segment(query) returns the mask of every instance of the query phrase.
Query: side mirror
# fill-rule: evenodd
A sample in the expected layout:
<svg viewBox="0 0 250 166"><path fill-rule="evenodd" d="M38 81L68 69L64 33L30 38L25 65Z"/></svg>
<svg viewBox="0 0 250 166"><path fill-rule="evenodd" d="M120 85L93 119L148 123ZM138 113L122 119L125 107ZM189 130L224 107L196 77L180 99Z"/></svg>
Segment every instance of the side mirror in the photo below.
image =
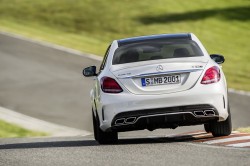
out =
<svg viewBox="0 0 250 166"><path fill-rule="evenodd" d="M212 54L210 55L211 59L213 59L216 63L220 64L224 63L225 59L224 56L217 54Z"/></svg>
<svg viewBox="0 0 250 166"><path fill-rule="evenodd" d="M83 70L83 75L86 77L96 76L97 75L96 72L96 66L92 66L88 67L84 69Z"/></svg>

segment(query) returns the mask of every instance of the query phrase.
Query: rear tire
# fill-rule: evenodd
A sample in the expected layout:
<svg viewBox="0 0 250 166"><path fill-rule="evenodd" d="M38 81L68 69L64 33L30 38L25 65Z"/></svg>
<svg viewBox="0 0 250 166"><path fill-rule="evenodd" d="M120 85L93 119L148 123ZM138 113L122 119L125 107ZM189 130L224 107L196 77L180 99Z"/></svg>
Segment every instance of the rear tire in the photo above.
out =
<svg viewBox="0 0 250 166"><path fill-rule="evenodd" d="M98 141L97 130L96 118L95 117L93 111L92 113L92 119L93 123L94 137L96 141Z"/></svg>
<svg viewBox="0 0 250 166"><path fill-rule="evenodd" d="M118 139L118 133L116 132L104 132L99 128L100 124L99 119L97 114L97 117L95 117L93 111L92 113L93 122L94 136L95 140L100 144L112 144L117 143Z"/></svg>
<svg viewBox="0 0 250 166"><path fill-rule="evenodd" d="M230 108L228 104L228 113L229 113L228 117L225 121L219 122L211 122L209 125L210 132L211 132L214 137L222 136L226 136L230 135L232 131L232 126L231 117Z"/></svg>
<svg viewBox="0 0 250 166"><path fill-rule="evenodd" d="M207 133L210 133L211 132L210 129L209 123L205 124L204 123L204 128Z"/></svg>

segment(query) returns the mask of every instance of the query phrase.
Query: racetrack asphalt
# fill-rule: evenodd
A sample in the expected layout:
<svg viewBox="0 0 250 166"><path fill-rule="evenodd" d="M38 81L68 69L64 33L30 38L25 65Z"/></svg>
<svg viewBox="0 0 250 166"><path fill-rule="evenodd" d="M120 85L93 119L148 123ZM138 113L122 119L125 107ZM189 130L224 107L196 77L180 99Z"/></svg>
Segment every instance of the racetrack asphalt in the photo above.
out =
<svg viewBox="0 0 250 166"><path fill-rule="evenodd" d="M224 165L233 166L248 166L250 162L250 150L242 148L235 148L211 146L187 142L174 141L163 138L151 139L153 138L138 138L134 139L124 138L120 140L118 145L98 145L92 138L84 137L61 137L59 138L47 138L13 139L1 140L0 151L0 165L10 165L17 166L21 165L30 166L36 165L37 166L51 165L55 166L68 165L74 166L75 165L122 165L143 165L141 166L150 165L155 165L164 166L168 165L175 166L183 165L188 166L199 166L203 165L216 166Z"/></svg>
<svg viewBox="0 0 250 166"><path fill-rule="evenodd" d="M100 66L100 61L60 50L24 40L11 37L8 35L0 34L0 106L2 106L33 117L58 124L83 130L92 131L91 112L89 94L93 81L91 78L84 78L81 73L83 68L92 65ZM153 132L144 131L124 133L120 134L122 139L118 145L112 145L98 146L91 136L85 137L32 138L14 139L0 139L0 165L21 165L36 165L109 165L113 164L130 165L235 165L249 165L250 162L249 157L250 153L249 149L229 148L224 148L205 145L200 145L195 143L175 142L157 138L152 138L155 136L159 137L171 134L198 130L202 130L203 126L197 126L193 127L182 127L175 130L157 130ZM250 126L250 120L249 105L250 97L234 93L229 93L230 102L234 128Z"/></svg>

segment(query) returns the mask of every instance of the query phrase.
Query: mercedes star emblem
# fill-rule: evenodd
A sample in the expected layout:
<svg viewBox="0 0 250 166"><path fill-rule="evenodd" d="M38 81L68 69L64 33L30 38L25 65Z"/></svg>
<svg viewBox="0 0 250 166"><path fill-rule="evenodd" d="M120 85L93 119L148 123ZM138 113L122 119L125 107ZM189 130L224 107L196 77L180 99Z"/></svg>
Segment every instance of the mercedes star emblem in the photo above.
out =
<svg viewBox="0 0 250 166"><path fill-rule="evenodd" d="M163 70L163 66L162 65L158 65L156 68L157 71L162 71Z"/></svg>

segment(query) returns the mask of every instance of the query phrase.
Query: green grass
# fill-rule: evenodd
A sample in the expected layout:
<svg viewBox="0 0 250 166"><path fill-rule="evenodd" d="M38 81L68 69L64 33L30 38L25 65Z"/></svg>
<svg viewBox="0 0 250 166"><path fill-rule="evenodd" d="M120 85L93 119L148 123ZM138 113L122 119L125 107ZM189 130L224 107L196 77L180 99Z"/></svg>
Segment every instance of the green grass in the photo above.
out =
<svg viewBox="0 0 250 166"><path fill-rule="evenodd" d="M238 131L239 131L243 133L250 133L250 127L247 127L243 128L239 128L235 130Z"/></svg>
<svg viewBox="0 0 250 166"><path fill-rule="evenodd" d="M239 89L250 91L250 56L250 48L248 45L250 37L250 0L212 0L208 1L202 0L192 0L188 1L178 0L144 0L142 1L128 0L119 1L115 0L109 0L105 1L101 0L23 0L10 0L0 0L0 30L18 33L33 38L55 43L83 51L84 52L103 55L107 46L112 40L127 37L154 34L184 32L194 32L201 40L210 53L219 53L224 55L226 59L223 68L227 76L229 87Z"/></svg>
<svg viewBox="0 0 250 166"><path fill-rule="evenodd" d="M31 137L40 136L44 136L48 135L46 133L38 132L27 130L16 125L14 125L9 123L3 122L5 121L0 120L0 138L3 137L1 138L12 137Z"/></svg>

